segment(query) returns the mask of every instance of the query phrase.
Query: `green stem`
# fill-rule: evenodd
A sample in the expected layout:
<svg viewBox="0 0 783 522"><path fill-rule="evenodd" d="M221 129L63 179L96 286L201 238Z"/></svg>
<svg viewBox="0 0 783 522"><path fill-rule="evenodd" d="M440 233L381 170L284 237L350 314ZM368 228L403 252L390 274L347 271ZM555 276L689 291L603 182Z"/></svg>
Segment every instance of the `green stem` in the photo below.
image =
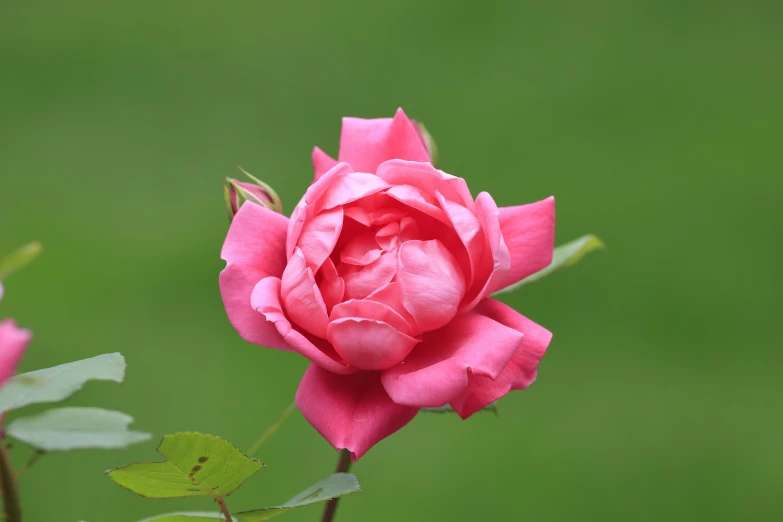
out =
<svg viewBox="0 0 783 522"><path fill-rule="evenodd" d="M10 460L7 447L4 442L0 442L0 488L4 502L5 518L7 522L22 522L22 514L18 491L18 486L15 475Z"/></svg>
<svg viewBox="0 0 783 522"><path fill-rule="evenodd" d="M17 482L21 476L28 471L33 464L35 464L39 458L45 454L45 452L41 450L36 450L32 455L28 461L17 471L16 476Z"/></svg>
<svg viewBox="0 0 783 522"><path fill-rule="evenodd" d="M293 401L272 425L267 428L261 436L250 448L246 453L248 456L252 456L261 446L268 439L276 432L291 413L296 409L296 405Z"/></svg>
<svg viewBox="0 0 783 522"><path fill-rule="evenodd" d="M340 453L336 473L345 473L349 471L352 463L351 456L351 452L344 448ZM327 504L324 510L321 522L332 522L336 512L340 498L338 497L330 500Z"/></svg>

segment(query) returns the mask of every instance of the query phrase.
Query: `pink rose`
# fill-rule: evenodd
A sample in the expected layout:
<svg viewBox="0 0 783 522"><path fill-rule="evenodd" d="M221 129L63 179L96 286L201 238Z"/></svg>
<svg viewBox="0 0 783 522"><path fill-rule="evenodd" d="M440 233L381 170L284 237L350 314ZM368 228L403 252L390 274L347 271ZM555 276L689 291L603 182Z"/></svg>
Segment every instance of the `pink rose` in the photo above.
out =
<svg viewBox="0 0 783 522"><path fill-rule="evenodd" d="M338 163L316 147L313 153L315 179L289 219L254 203L243 204L232 223L221 254L227 265L220 277L221 294L231 323L246 341L276 349L297 351L312 361L300 384L295 401L306 418L335 448L349 448L355 461L374 445L412 420L420 408L450 404L463 419L513 390L524 389L535 380L537 367L551 339L551 333L488 295L546 267L551 262L554 245L554 199L499 209L489 194L481 193L474 201L464 180L434 169L422 138L401 109L392 119L344 118Z"/></svg>
<svg viewBox="0 0 783 522"><path fill-rule="evenodd" d="M32 337L31 332L27 330L18 328L13 320L7 319L0 322L0 388L4 385L6 381L14 375L16 368L24 353L28 344ZM3 287L0 282L0 299L2 298L3 292Z"/></svg>

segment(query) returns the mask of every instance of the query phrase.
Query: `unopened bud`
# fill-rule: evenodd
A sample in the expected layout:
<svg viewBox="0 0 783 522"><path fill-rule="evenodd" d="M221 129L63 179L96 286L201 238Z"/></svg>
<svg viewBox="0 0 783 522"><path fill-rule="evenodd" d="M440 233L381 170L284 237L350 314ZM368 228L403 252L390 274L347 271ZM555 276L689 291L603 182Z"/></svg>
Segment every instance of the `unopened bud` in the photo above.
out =
<svg viewBox="0 0 783 522"><path fill-rule="evenodd" d="M434 140L432 136L423 124L417 120L413 120L413 123L416 130L430 157L430 163L434 165L436 163L438 151Z"/></svg>
<svg viewBox="0 0 783 522"><path fill-rule="evenodd" d="M237 167L252 181L244 182L229 178L225 178L224 193L226 205L230 221L235 216L239 209L245 201L250 201L279 213L282 213L282 204L278 195L270 186L256 178L237 165Z"/></svg>

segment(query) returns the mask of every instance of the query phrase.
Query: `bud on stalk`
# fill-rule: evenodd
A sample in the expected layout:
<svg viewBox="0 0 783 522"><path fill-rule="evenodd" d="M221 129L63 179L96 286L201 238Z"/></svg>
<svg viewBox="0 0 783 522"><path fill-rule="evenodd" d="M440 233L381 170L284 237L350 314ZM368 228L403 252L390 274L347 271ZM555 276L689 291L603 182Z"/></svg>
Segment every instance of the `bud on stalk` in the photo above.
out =
<svg viewBox="0 0 783 522"><path fill-rule="evenodd" d="M251 182L244 182L231 178L225 178L224 193L229 219L231 221L245 201L250 201L282 214L282 204L278 195L270 186L251 175L241 167L237 165L241 172L251 179Z"/></svg>

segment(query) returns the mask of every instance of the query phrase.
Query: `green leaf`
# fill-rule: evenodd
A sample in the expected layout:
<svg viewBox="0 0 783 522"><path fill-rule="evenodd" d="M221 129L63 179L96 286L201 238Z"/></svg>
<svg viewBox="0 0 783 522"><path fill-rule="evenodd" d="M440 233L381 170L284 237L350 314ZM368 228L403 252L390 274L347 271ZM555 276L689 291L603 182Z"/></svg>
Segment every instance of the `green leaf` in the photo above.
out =
<svg viewBox="0 0 783 522"><path fill-rule="evenodd" d="M237 513L232 515L233 520L237 522L262 522L289 510L320 502L324 502L351 493L360 491L359 481L354 475L345 473L336 473L312 486L284 504L280 506L271 507ZM139 522L191 522L225 520L221 513L209 512L178 512L165 515L160 515L145 519Z"/></svg>
<svg viewBox="0 0 783 522"><path fill-rule="evenodd" d="M178 512L163 515L159 515L144 519L141 522L211 522L215 520L221 520L225 521L225 517L221 513L205 512ZM232 517L235 522L239 522L237 519L232 516Z"/></svg>
<svg viewBox="0 0 783 522"><path fill-rule="evenodd" d="M228 496L242 485L244 481L264 467L263 462L247 457L228 441L212 435L190 432L165 435L157 451L166 458L166 462L143 463L133 464L107 472L110 478L119 485L146 498L167 498L212 496L216 498Z"/></svg>
<svg viewBox="0 0 783 522"><path fill-rule="evenodd" d="M288 510L316 503L323 502L355 492L361 491L358 480L354 475L345 473L336 473L300 493L282 505L237 513L233 515L241 522L263 522Z"/></svg>
<svg viewBox="0 0 783 522"><path fill-rule="evenodd" d="M18 249L0 261L0 280L3 280L13 273L19 270L34 260L42 251L42 245L38 242L31 242Z"/></svg>
<svg viewBox="0 0 783 522"><path fill-rule="evenodd" d="M0 411L7 411L38 403L59 402L69 397L81 388L88 380L103 380L121 383L124 379L126 365L124 357L118 353L111 353L58 366L17 375L7 382L0 392Z"/></svg>
<svg viewBox="0 0 783 522"><path fill-rule="evenodd" d="M549 266L508 287L495 292L493 295L511 292L516 290L522 286L536 281L560 269L571 266L577 263L587 254L592 251L605 248L604 243L593 234L583 236L570 242L555 248L552 261Z"/></svg>
<svg viewBox="0 0 783 522"><path fill-rule="evenodd" d="M454 409L448 404L440 407L426 408L422 408L421 411L429 413L456 413ZM484 407L481 411L486 411L491 412L498 416L497 400Z"/></svg>
<svg viewBox="0 0 783 522"><path fill-rule="evenodd" d="M95 448L106 449L123 448L149 439L151 435L147 433L129 431L128 427L133 421L132 417L120 412L88 407L64 407L50 410L36 416L17 419L6 428L7 434L39 450L48 452Z"/></svg>

